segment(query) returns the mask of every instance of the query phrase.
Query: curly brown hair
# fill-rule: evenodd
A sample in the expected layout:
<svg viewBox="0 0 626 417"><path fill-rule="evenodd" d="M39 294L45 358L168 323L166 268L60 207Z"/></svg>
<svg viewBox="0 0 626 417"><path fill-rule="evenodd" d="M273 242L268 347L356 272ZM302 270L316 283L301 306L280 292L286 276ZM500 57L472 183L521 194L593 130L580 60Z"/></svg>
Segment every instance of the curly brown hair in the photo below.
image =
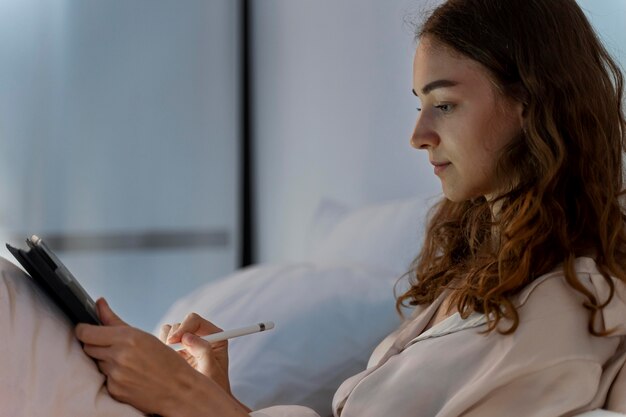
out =
<svg viewBox="0 0 626 417"><path fill-rule="evenodd" d="M514 333L520 318L510 298L535 279L562 264L567 283L586 297L585 307L590 311L589 330L594 336L611 333L595 327L597 315L610 301L615 293L611 276L626 282L626 243L625 214L620 199L623 193L622 153L626 148L626 123L623 111L623 77L619 67L606 50L575 0L449 0L433 11L416 33L417 39L427 36L480 63L486 68L502 94L524 103L524 133L505 148L497 164L496 175L511 178L511 173L520 180L494 200L502 206L497 217L492 216L491 203L483 197L459 203L444 199L432 210L423 248L413 263L410 274L410 289L396 299L398 312L403 306L430 304L447 288L452 288L451 308L456 307L464 318L474 311L486 314L489 319L488 332L496 329L503 334ZM611 289L609 299L600 300L581 283L574 270L574 259L582 255L592 255ZM511 321L511 326L502 330L498 325L503 317Z"/></svg>

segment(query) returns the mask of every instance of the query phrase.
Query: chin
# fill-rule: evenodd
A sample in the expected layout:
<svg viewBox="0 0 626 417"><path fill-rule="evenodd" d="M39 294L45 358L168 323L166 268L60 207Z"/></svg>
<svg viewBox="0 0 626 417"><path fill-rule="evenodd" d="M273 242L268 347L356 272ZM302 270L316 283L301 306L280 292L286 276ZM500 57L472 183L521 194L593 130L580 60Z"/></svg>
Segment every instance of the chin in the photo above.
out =
<svg viewBox="0 0 626 417"><path fill-rule="evenodd" d="M442 190L445 197L447 199L452 202L459 203L467 200L469 198L464 198L463 194L458 192L458 190L454 190L450 189L444 185Z"/></svg>
<svg viewBox="0 0 626 417"><path fill-rule="evenodd" d="M460 192L460 190L447 190L444 186L443 191L445 198L452 202L460 203L477 199L483 197L481 193L474 193Z"/></svg>
<svg viewBox="0 0 626 417"><path fill-rule="evenodd" d="M450 201L456 203L460 203L471 200L471 198L457 198L451 197L447 195L444 192L444 196Z"/></svg>

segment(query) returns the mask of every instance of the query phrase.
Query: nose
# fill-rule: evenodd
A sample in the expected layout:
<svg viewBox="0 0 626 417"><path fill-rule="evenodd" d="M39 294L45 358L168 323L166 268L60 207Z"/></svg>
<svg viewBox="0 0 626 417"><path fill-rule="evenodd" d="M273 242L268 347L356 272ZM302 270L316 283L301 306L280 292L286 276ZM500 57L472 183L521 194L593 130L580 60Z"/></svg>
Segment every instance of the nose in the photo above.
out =
<svg viewBox="0 0 626 417"><path fill-rule="evenodd" d="M427 119L427 115L422 112L418 115L414 129L410 139L410 143L413 148L425 150L436 147L439 143L439 137L429 124Z"/></svg>

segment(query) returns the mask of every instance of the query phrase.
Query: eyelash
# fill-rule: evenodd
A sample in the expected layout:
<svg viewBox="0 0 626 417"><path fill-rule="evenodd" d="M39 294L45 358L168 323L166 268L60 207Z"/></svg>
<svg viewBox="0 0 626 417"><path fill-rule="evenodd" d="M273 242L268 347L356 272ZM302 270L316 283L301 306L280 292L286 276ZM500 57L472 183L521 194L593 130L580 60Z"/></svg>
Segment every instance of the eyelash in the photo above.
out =
<svg viewBox="0 0 626 417"><path fill-rule="evenodd" d="M447 113L451 112L454 106L453 105L448 103L449 104L444 104L433 106L438 109L443 113ZM419 112L423 111L421 107L418 107L415 109ZM443 109L447 107L447 109L445 110Z"/></svg>
<svg viewBox="0 0 626 417"><path fill-rule="evenodd" d="M448 113L453 110L453 105L451 104L443 104L435 106L438 109L443 113ZM444 111L444 108L448 108L446 109Z"/></svg>

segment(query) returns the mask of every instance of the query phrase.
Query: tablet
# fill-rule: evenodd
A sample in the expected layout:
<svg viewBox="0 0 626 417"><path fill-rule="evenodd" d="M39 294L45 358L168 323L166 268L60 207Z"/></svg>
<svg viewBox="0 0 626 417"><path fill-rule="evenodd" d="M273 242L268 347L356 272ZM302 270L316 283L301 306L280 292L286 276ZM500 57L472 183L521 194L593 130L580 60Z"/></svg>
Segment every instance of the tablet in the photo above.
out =
<svg viewBox="0 0 626 417"><path fill-rule="evenodd" d="M95 302L66 267L38 236L34 235L26 240L29 249L25 250L6 245L8 249L27 272L32 279L67 316L75 324L81 323L96 324L101 324L97 315Z"/></svg>

